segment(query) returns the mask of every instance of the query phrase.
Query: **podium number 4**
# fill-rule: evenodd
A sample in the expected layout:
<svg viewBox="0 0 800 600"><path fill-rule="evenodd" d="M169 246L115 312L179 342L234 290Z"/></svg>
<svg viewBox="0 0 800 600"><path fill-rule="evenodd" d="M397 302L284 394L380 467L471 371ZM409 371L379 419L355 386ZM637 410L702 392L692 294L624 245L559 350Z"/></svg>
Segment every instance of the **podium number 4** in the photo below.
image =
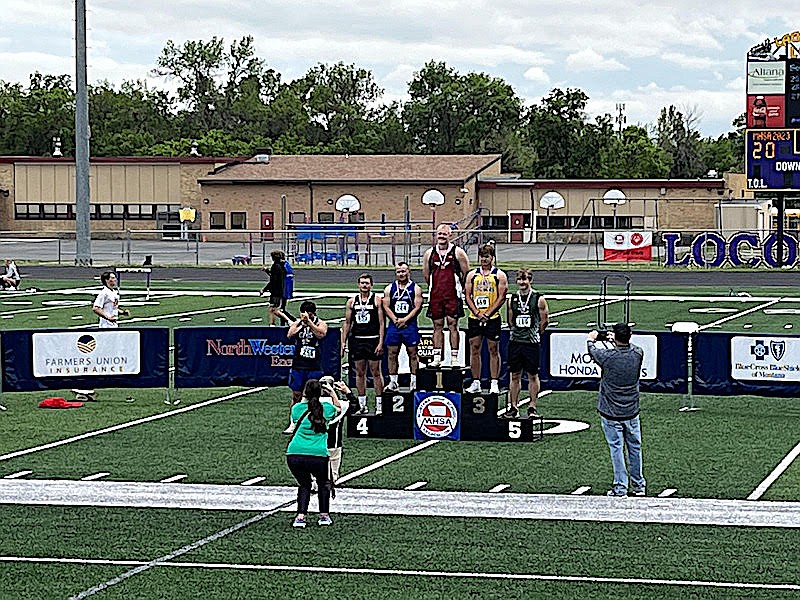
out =
<svg viewBox="0 0 800 600"><path fill-rule="evenodd" d="M364 435L364 436L368 435L369 431L368 426L368 418L362 418L357 422L356 428L360 435Z"/></svg>

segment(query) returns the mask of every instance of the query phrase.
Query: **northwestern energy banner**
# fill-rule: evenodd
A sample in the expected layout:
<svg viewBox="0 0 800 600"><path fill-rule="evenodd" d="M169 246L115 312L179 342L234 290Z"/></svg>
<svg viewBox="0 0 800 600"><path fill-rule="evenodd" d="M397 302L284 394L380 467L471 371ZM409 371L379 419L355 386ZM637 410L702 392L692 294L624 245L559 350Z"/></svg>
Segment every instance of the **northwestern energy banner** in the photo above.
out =
<svg viewBox="0 0 800 600"><path fill-rule="evenodd" d="M294 356L295 347L291 340L286 337L287 327L189 327L174 329L175 361L175 371L174 380L176 388L228 386L287 386L289 372ZM340 329L329 328L327 336L322 340L320 350L323 372L338 379L341 372Z"/></svg>
<svg viewBox="0 0 800 600"><path fill-rule="evenodd" d="M134 329L111 330L27 331L2 331L2 388L4 392L78 388L140 388L169 386L169 330L165 328L152 328Z"/></svg>
<svg viewBox="0 0 800 600"><path fill-rule="evenodd" d="M766 396L789 396L800 395L800 336L756 335L741 335L729 333L712 333L702 332L697 335L695 344L694 393L710 395L735 395L748 394Z"/></svg>

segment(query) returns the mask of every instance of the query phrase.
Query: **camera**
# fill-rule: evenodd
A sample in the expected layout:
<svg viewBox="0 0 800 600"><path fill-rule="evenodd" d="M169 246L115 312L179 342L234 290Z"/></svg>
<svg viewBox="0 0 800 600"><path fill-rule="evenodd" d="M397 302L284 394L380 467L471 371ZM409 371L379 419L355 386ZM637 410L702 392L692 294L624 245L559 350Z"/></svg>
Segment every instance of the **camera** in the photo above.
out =
<svg viewBox="0 0 800 600"><path fill-rule="evenodd" d="M611 339L612 333L607 330L598 330L596 338L596 341L600 341L604 342L612 340Z"/></svg>

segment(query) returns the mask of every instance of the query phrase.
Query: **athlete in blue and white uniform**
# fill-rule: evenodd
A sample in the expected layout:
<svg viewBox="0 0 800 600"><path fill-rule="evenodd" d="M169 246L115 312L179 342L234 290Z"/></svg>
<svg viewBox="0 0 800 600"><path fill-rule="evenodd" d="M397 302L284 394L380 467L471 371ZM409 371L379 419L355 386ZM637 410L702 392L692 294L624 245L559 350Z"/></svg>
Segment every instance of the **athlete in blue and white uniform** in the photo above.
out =
<svg viewBox="0 0 800 600"><path fill-rule="evenodd" d="M398 358L401 344L405 346L408 357L411 375L411 389L416 389L416 376L419 363L417 349L420 339L416 316L421 312L423 304L423 296L421 288L410 279L410 272L409 265L405 262L399 262L395 270L397 280L385 287L383 301L384 311L388 318L388 324L386 332L385 344L388 348L388 364L390 381L385 390L392 392L399 390L398 377L399 363Z"/></svg>

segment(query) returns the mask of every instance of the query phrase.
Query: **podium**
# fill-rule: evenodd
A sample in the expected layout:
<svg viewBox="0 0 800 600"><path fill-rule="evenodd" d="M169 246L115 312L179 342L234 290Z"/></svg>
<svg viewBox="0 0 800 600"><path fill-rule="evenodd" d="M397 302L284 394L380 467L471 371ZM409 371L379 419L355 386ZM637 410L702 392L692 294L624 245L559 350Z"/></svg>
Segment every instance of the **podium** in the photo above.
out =
<svg viewBox="0 0 800 600"><path fill-rule="evenodd" d="M352 438L385 439L443 439L463 441L527 442L543 440L544 435L544 422L542 418L532 419L522 416L512 419L501 417L508 403L508 390L502 390L498 395L484 392L473 394L464 392L465 384L472 381L465 369L446 367L424 367L419 369L417 376L417 390L402 388L397 392L384 392L381 398L382 414L347 415L347 437Z"/></svg>

